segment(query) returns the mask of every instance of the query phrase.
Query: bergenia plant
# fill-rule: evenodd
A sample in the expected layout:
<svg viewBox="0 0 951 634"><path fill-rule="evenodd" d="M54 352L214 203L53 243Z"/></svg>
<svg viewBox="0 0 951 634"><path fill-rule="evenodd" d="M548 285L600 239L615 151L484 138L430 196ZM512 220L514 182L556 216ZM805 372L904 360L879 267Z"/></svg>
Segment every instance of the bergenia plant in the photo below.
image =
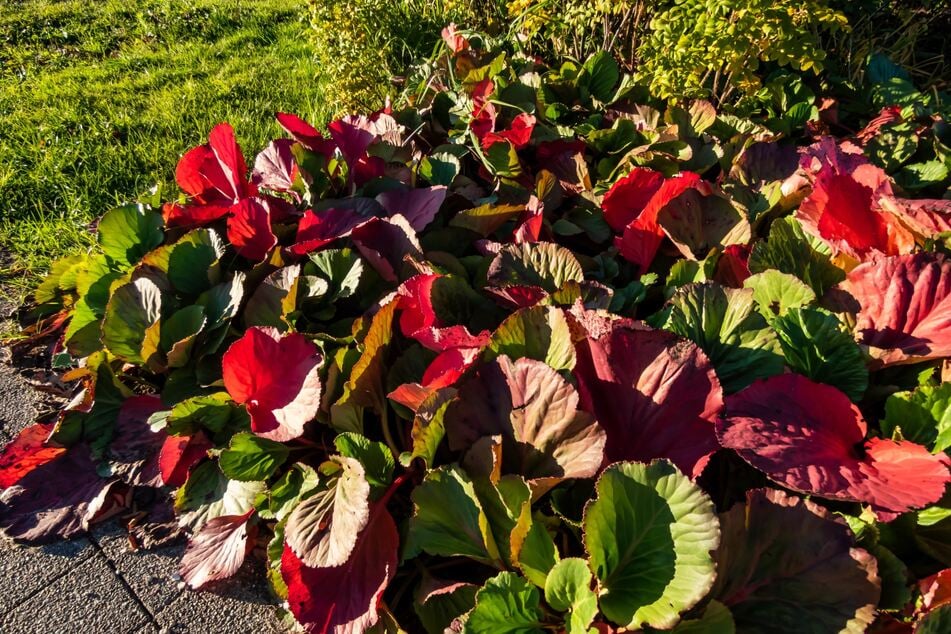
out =
<svg viewBox="0 0 951 634"><path fill-rule="evenodd" d="M13 539L35 544L78 535L96 521L118 517L143 548L187 538L180 576L193 589L209 587L261 554L272 589L304 630L315 632L779 632L942 631L951 616L951 473L951 256L948 252L949 200L917 200L871 161L855 139L778 136L761 124L720 115L707 102L665 107L643 100L606 53L555 68L490 49L452 28L431 80L409 107L334 120L326 134L292 114L276 115L286 133L249 162L226 123L182 158L175 175L182 193L169 201L154 195L107 212L99 223L97 248L59 262L36 293L37 313L75 396L57 416L26 428L0 455L0 526Z"/></svg>

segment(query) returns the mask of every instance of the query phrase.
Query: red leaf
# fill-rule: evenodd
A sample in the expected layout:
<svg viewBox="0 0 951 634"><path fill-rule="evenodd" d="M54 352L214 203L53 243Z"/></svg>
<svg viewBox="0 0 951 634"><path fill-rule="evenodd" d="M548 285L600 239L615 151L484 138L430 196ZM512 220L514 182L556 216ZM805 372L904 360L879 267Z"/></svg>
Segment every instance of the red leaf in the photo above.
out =
<svg viewBox="0 0 951 634"><path fill-rule="evenodd" d="M205 225L216 221L228 215L232 208L232 203L228 201L221 204L195 205L182 205L175 203L166 203L162 210L164 220L167 227L186 227L190 228Z"/></svg>
<svg viewBox="0 0 951 634"><path fill-rule="evenodd" d="M356 170L358 161L366 158L367 149L377 136L370 129L370 122L366 117L354 116L348 116L331 122L328 126L331 136L339 148L345 160L351 171L351 178Z"/></svg>
<svg viewBox="0 0 951 634"><path fill-rule="evenodd" d="M142 395L129 398L122 402L116 422L115 436L109 446L109 454L114 474L129 485L159 487L163 484L159 464L159 453L167 437L165 431L153 432L148 423L149 416L165 408L160 398L153 395Z"/></svg>
<svg viewBox="0 0 951 634"><path fill-rule="evenodd" d="M751 274L748 263L751 249L746 245L733 244L725 247L717 262L714 276L714 280L725 286L733 288L742 288L744 282Z"/></svg>
<svg viewBox="0 0 951 634"><path fill-rule="evenodd" d="M668 202L688 189L698 186L702 182L699 175L691 172L685 172L676 177L666 180L660 187L634 221L625 228L622 236L614 240L622 257L639 266L641 272L646 271L650 266L664 238L665 234L657 222L659 212Z"/></svg>
<svg viewBox="0 0 951 634"><path fill-rule="evenodd" d="M467 458L492 464L491 449L479 440L497 438L502 445L503 473L515 473L529 481L536 496L549 489L565 478L587 478L596 474L604 458L605 432L589 413L578 410L579 396L574 387L558 372L543 362L526 358L514 361L504 354L482 366L461 385L458 397L449 407L445 417L445 424L450 450L468 451Z"/></svg>
<svg viewBox="0 0 951 634"><path fill-rule="evenodd" d="M228 239L236 248L239 254L253 261L261 261L265 259L270 251L277 243L277 239L271 228L270 214L268 209L259 198L245 198L237 203L232 209L233 215L228 219L227 228Z"/></svg>
<svg viewBox="0 0 951 634"><path fill-rule="evenodd" d="M252 177L255 185L274 191L283 192L291 192L299 170L291 150L295 141L288 139L278 139L273 141L261 152L256 156Z"/></svg>
<svg viewBox="0 0 951 634"><path fill-rule="evenodd" d="M940 571L929 577L918 582L918 586L922 597L922 602L921 611L924 612L930 611L951 603L951 568Z"/></svg>
<svg viewBox="0 0 951 634"><path fill-rule="evenodd" d="M472 335L464 325L445 325L437 315L433 301L433 289L442 276L437 274L419 274L408 280L398 289L399 301L398 308L402 311L399 322L402 333L417 340L424 346L434 351L440 352L454 348L482 348L488 343L489 332L483 332L478 335Z"/></svg>
<svg viewBox="0 0 951 634"><path fill-rule="evenodd" d="M183 156L177 167L176 180L182 189L202 204L225 204L253 194L254 187L247 180L247 167L231 126L225 122L214 127L209 135L209 143L192 149Z"/></svg>
<svg viewBox="0 0 951 634"><path fill-rule="evenodd" d="M717 434L724 447L733 449L745 460L784 487L830 499L869 503L876 512L900 513L938 501L950 480L947 456L932 456L925 447L906 441L899 442L876 438L865 441L866 425L858 408L839 390L795 374L785 374L759 381L739 393L726 398L726 416L717 423Z"/></svg>
<svg viewBox="0 0 951 634"><path fill-rule="evenodd" d="M46 543L58 538L74 537L87 529L90 519L102 507L102 499L107 488L115 480L107 480L98 476L88 445L82 444L73 447L58 457L35 468L20 479L17 484L5 490L0 498L0 526L9 537L34 543Z"/></svg>
<svg viewBox="0 0 951 634"><path fill-rule="evenodd" d="M352 230L350 238L363 257L387 282L398 282L401 276L399 274L406 256L420 257L422 253L416 233L402 215L396 215L389 218L374 218Z"/></svg>
<svg viewBox="0 0 951 634"><path fill-rule="evenodd" d="M53 423L43 424L38 423L24 428L13 441L6 445L0 455L0 488L6 488L13 485L34 469L57 458L66 452L64 447L49 446L45 444L53 428Z"/></svg>
<svg viewBox="0 0 951 634"><path fill-rule="evenodd" d="M496 118L496 111L494 105L488 100L495 89L494 83L489 79L484 79L475 85L472 92L473 112L470 127L478 139L481 139L494 130Z"/></svg>
<svg viewBox="0 0 951 634"><path fill-rule="evenodd" d="M172 487L180 487L186 482L189 470L201 460L207 456L207 451L214 446L201 431L191 436L167 436L159 452L159 467L163 484Z"/></svg>
<svg viewBox="0 0 951 634"><path fill-rule="evenodd" d="M913 231L926 238L931 238L940 233L951 232L951 200L945 199L900 199L894 198L881 201L887 210L898 218Z"/></svg>
<svg viewBox="0 0 951 634"><path fill-rule="evenodd" d="M415 231L420 232L434 220L441 206L447 195L447 189L444 185L425 188L393 189L380 193L375 199L385 208L389 215L399 214L406 218L410 225Z"/></svg>
<svg viewBox="0 0 951 634"><path fill-rule="evenodd" d="M222 361L224 387L235 401L245 405L251 418L251 429L256 434L274 441L283 442L301 436L306 423L315 417L320 405L321 388L319 370L322 359L319 349L304 336L296 333L282 335L277 329L252 327L225 352Z"/></svg>
<svg viewBox="0 0 951 634"><path fill-rule="evenodd" d="M239 570L247 554L253 546L258 527L248 522L256 510L252 508L246 514L221 516L208 521L190 541L180 563L180 574L187 585L194 589L201 587L209 582L230 577Z"/></svg>
<svg viewBox="0 0 951 634"><path fill-rule="evenodd" d="M281 574L288 587L288 602L292 613L308 632L343 634L361 634L378 621L377 610L381 597L396 569L399 537L394 521L384 506L378 503L372 511L367 525L361 533L348 561L340 566L324 568L306 567L286 544L281 561Z"/></svg>
<svg viewBox="0 0 951 634"><path fill-rule="evenodd" d="M442 29L441 36L443 40L452 53L457 54L469 48L469 43L465 36L458 33L455 23L451 23Z"/></svg>
<svg viewBox="0 0 951 634"><path fill-rule="evenodd" d="M281 127L296 141L308 150L322 154L328 157L332 155L334 150L333 142L325 138L317 129L294 114L278 112L275 117Z"/></svg>
<svg viewBox="0 0 951 634"><path fill-rule="evenodd" d="M328 209L319 211L307 211L302 218L298 226L295 243L289 250L296 255L302 255L319 250L339 238L347 236L356 228L367 222L368 218L351 209Z"/></svg>
<svg viewBox="0 0 951 634"><path fill-rule="evenodd" d="M904 363L951 356L951 261L938 254L921 253L880 259L857 266L842 285L861 305L858 315L856 329L861 341L873 348L872 353L885 364Z"/></svg>
<svg viewBox="0 0 951 634"><path fill-rule="evenodd" d="M804 199L796 213L804 228L838 252L844 253L855 259L862 260L871 253L881 253L892 255L910 252L914 247L914 236L890 214L882 212L878 199L880 194L870 186L857 180L855 174L838 173L831 168L823 168L819 173L811 194Z"/></svg>
<svg viewBox="0 0 951 634"><path fill-rule="evenodd" d="M623 322L604 323L600 337L589 336L576 345L577 364L574 370L583 408L593 414L607 434L606 457L608 462L627 460L649 461L656 458L667 458L687 474L699 475L707 459L718 447L713 424L722 407L723 399L720 383L706 355L694 344L663 331L627 327Z"/></svg>
<svg viewBox="0 0 951 634"><path fill-rule="evenodd" d="M620 232L624 231L625 227L637 218L666 180L661 173L648 168L636 167L628 175L616 182L604 196L601 204L605 220L614 231Z"/></svg>
<svg viewBox="0 0 951 634"><path fill-rule="evenodd" d="M529 143L536 121L533 115L526 113L521 113L513 119L510 129L497 132L489 132L481 137L481 145L484 151L495 143L505 141L509 141L516 150L522 149Z"/></svg>

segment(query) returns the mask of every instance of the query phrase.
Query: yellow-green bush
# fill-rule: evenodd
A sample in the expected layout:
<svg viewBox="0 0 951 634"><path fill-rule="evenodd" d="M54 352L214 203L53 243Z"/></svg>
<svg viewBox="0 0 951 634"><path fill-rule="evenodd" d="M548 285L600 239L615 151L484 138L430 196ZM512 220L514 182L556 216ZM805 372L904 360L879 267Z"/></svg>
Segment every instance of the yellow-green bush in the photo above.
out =
<svg viewBox="0 0 951 634"><path fill-rule="evenodd" d="M802 71L821 72L826 55L820 44L821 33L848 28L845 15L830 8L825 0L679 0L673 6L653 16L650 26L651 35L638 50L641 62L637 75L649 83L652 94L662 98L711 97L721 102L754 97L761 86L761 63L768 62Z"/></svg>
<svg viewBox="0 0 951 634"><path fill-rule="evenodd" d="M334 106L335 114L377 108L386 96L398 94L399 77L414 60L431 53L443 27L452 22L474 28L496 29L504 8L502 0L351 0L344 2L333 0L308 0L318 72L326 86L325 97Z"/></svg>

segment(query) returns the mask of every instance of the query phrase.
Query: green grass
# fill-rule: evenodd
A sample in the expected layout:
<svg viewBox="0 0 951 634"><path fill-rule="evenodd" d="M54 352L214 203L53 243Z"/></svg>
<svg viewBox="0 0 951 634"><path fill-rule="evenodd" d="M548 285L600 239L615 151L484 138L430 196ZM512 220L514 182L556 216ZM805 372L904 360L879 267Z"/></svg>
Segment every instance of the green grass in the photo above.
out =
<svg viewBox="0 0 951 634"><path fill-rule="evenodd" d="M281 132L271 117L275 110L290 110L317 122L327 117L307 35L304 2L292 0L7 0L0 2L0 250L0 286L8 297L21 300L54 258L91 244L90 223L105 211L159 183L173 186L174 165L185 150L203 142L215 122L231 121L248 158Z"/></svg>

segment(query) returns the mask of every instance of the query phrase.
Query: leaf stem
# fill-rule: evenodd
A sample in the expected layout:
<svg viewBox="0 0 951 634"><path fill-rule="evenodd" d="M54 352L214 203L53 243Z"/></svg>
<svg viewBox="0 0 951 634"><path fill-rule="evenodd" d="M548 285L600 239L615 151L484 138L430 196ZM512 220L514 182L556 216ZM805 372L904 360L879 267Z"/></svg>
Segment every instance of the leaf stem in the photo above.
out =
<svg viewBox="0 0 951 634"><path fill-rule="evenodd" d="M389 425L388 408L385 402L381 408L381 425L384 438L387 445L393 454L395 459L399 461L400 452L394 440Z"/></svg>

